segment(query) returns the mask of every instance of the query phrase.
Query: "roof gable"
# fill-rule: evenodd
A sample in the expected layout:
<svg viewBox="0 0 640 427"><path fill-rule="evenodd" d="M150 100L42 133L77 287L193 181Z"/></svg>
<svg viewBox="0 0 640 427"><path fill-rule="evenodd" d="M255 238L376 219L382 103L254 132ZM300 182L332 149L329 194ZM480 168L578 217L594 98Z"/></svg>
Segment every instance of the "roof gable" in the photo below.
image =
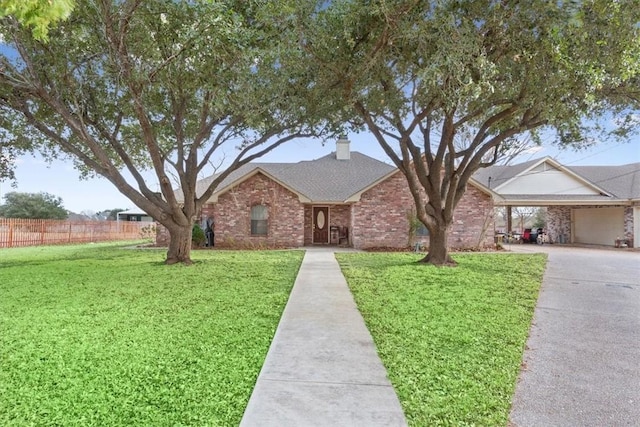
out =
<svg viewBox="0 0 640 427"><path fill-rule="evenodd" d="M297 195L301 202L343 203L350 200L353 195L383 179L396 168L358 152L350 152L350 160L337 160L334 152L315 160L292 163L249 163L234 171L220 183L209 201L215 203L220 195L260 172ZM201 196L217 175L213 175L196 182L196 194ZM176 197L182 201L182 194L181 190L176 190Z"/></svg>
<svg viewBox="0 0 640 427"><path fill-rule="evenodd" d="M236 187L257 174L261 174L265 176L298 196L300 202L305 203L312 201L287 183L278 178L273 172L277 172L279 168L271 168L272 172L269 172L269 164L263 164L253 168L243 175L238 176L235 180L224 180L219 187L219 190L214 192L208 202L217 202L219 196Z"/></svg>
<svg viewBox="0 0 640 427"><path fill-rule="evenodd" d="M612 166L577 166L567 167L548 157L514 165L499 165L480 170L473 177L493 189L504 198L513 201L517 200L523 203L535 202L539 204L568 202L575 203L619 203L623 201L640 201L640 163Z"/></svg>
<svg viewBox="0 0 640 427"><path fill-rule="evenodd" d="M256 174L261 173L298 196L301 203L344 203L357 202L363 193L401 171L393 166L358 152L350 152L350 160L337 160L335 151L318 159L293 163L252 163L246 164L229 174L218 186L208 201L215 203L220 195L235 187ZM469 184L494 197L499 196L475 176L469 180ZM199 197L218 175L214 174L197 182L196 187L196 193ZM182 202L182 190L176 190L175 195Z"/></svg>
<svg viewBox="0 0 640 427"><path fill-rule="evenodd" d="M306 195L314 202L346 202L363 189L378 182L396 168L358 152L351 152L349 160L336 160L335 152L314 161L306 161L297 163L285 171L282 171L281 176L294 187Z"/></svg>
<svg viewBox="0 0 640 427"><path fill-rule="evenodd" d="M537 159L514 165L496 165L480 169L474 173L473 178L487 188L494 189L507 182L519 174L538 163L541 159Z"/></svg>
<svg viewBox="0 0 640 427"><path fill-rule="evenodd" d="M551 195L557 196L568 195L609 195L607 191L567 168L550 158L546 157L525 164L503 167L500 171L500 180L492 185L493 189L501 195ZM490 168L487 172L491 172L494 168Z"/></svg>

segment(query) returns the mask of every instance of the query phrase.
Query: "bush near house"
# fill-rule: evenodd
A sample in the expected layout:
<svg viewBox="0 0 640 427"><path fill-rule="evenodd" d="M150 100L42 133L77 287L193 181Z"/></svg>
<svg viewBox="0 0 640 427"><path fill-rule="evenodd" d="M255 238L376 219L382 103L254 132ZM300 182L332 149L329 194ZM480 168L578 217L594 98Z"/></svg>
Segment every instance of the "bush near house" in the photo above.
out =
<svg viewBox="0 0 640 427"><path fill-rule="evenodd" d="M192 243L194 248L199 248L204 246L206 241L206 238L205 233L202 229L199 224L195 224L193 225L192 234Z"/></svg>

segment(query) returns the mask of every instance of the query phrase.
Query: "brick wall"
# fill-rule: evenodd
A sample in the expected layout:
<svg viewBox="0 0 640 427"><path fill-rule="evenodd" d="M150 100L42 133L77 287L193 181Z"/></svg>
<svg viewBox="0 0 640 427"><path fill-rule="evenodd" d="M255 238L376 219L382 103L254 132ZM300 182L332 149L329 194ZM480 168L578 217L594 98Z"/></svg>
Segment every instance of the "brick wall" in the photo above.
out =
<svg viewBox="0 0 640 427"><path fill-rule="evenodd" d="M295 194L259 173L220 196L217 203L204 205L198 222L202 223L209 217L214 218L215 246L222 247L255 248L264 247L297 247L302 246L304 241L303 226L303 206ZM251 236L251 222L250 213L253 205L266 205L268 210L268 231L266 236ZM169 235L166 229L158 224L155 242L159 245L168 245Z"/></svg>
<svg viewBox="0 0 640 427"><path fill-rule="evenodd" d="M220 196L217 203L205 205L202 210L201 218L213 217L215 222L214 230L215 234L215 245L221 247L298 247L303 245L304 241L303 225L304 221L304 210L296 195L263 175L259 173ZM251 228L250 213L251 207L259 204L267 206L268 212L268 231L266 236L251 236L250 232ZM158 226L156 241L158 245L168 245L168 233L164 227Z"/></svg>
<svg viewBox="0 0 640 427"><path fill-rule="evenodd" d="M348 227L349 239L349 246L351 241L350 239L351 229L351 213L352 205L335 205L330 207L330 212L329 217L331 226ZM344 240L342 244L345 244Z"/></svg>
<svg viewBox="0 0 640 427"><path fill-rule="evenodd" d="M407 215L413 205L413 200L408 190L405 177L400 173L396 173L386 180L362 194L360 201L353 205L353 224L351 236L353 246L357 248L382 247L409 247L409 224Z"/></svg>
<svg viewBox="0 0 640 427"><path fill-rule="evenodd" d="M551 243L560 243L561 237L559 236L564 236L564 243L570 243L572 238L571 235L571 207L565 206L550 206L547 208L546 221L546 226L549 239Z"/></svg>
<svg viewBox="0 0 640 427"><path fill-rule="evenodd" d="M345 226L349 227L351 223L351 205L336 205L330 206L330 210L329 217L331 226Z"/></svg>
<svg viewBox="0 0 640 427"><path fill-rule="evenodd" d="M468 185L466 191L454 212L454 218L449 241L449 245L453 248L469 248L493 246L494 242L494 237L493 233L494 215L493 202L490 196L483 192L473 185Z"/></svg>
<svg viewBox="0 0 640 427"><path fill-rule="evenodd" d="M352 242L354 247L358 248L381 247L407 247L417 241L428 244L428 237L418 237L411 242L409 238L409 217L414 209L414 202L407 185L405 177L401 173L397 173L380 184L362 194L361 200L353 206L353 223ZM490 197L473 186L468 186L466 193L454 213L454 219L449 239L449 245L453 248L468 248L480 246L489 246L493 244L493 204Z"/></svg>
<svg viewBox="0 0 640 427"><path fill-rule="evenodd" d="M624 215L624 238L628 240L630 247L635 247L634 238L634 217L633 213L634 209L631 205L625 208ZM640 226L639 224L635 226Z"/></svg>
<svg viewBox="0 0 640 427"><path fill-rule="evenodd" d="M218 203L204 206L201 216L203 220L210 216L215 219L215 245L223 247L296 247L312 244L312 205L301 205L296 195L263 175L257 174L219 197ZM428 237L417 237L410 243L409 228L409 215L414 209L414 203L407 186L405 177L400 173L396 173L385 181L362 194L361 200L353 205L332 205L329 209L329 225L348 226L351 246L358 248L385 247L405 248L418 241L428 245ZM473 186L469 186L455 213L449 243L453 249L493 245L493 207L490 197ZM257 204L267 205L269 215L267 236L250 236L250 208ZM167 244L168 236L163 227L158 227L158 244Z"/></svg>
<svg viewBox="0 0 640 427"><path fill-rule="evenodd" d="M304 207L299 201L298 196L262 174L258 173L220 196L212 208L215 225L216 246L245 247L298 247L304 244ZM251 236L251 207L256 205L265 205L268 210L268 230L266 236Z"/></svg>

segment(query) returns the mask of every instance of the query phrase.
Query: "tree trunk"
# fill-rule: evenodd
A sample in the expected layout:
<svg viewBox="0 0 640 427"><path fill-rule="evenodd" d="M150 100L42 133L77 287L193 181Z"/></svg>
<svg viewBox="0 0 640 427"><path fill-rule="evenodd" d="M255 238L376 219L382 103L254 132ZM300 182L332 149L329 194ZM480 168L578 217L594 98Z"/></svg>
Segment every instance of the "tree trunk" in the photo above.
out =
<svg viewBox="0 0 640 427"><path fill-rule="evenodd" d="M165 263L169 265L178 263L182 263L190 266L192 263L190 256L192 241L192 226L190 225L184 226L176 225L168 229L170 237L169 246Z"/></svg>
<svg viewBox="0 0 640 427"><path fill-rule="evenodd" d="M434 229L429 231L429 247L428 254L419 262L432 264L436 266L454 266L458 264L449 256L448 247L448 234L450 226L448 225L441 227L434 227Z"/></svg>

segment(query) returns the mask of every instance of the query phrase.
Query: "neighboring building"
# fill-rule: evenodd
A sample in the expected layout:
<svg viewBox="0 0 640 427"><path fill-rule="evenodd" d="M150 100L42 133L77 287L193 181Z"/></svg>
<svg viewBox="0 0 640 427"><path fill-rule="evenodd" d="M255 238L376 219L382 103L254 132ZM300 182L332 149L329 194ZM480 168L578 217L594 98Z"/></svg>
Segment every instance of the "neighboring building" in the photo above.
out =
<svg viewBox="0 0 640 427"><path fill-rule="evenodd" d="M128 211L117 212L117 221L128 221L149 222L154 222L153 218L143 211L139 210L126 210Z"/></svg>
<svg viewBox="0 0 640 427"><path fill-rule="evenodd" d="M250 163L231 173L219 186L202 210L202 224L208 219L214 220L215 246L238 247L299 247L311 245L344 245L356 248L407 248L418 242L427 244L428 236L423 228L410 232L414 202L408 189L405 178L398 169L358 152L351 152L348 139L339 139L335 152L316 160L293 163ZM473 179L455 213L449 243L452 248L469 248L493 244L493 204L490 190ZM158 227L157 242L162 245L168 243L168 234L164 227ZM214 177L208 177L197 183L197 194L201 194ZM177 199L182 199L182 191L176 191Z"/></svg>
<svg viewBox="0 0 640 427"><path fill-rule="evenodd" d="M535 206L547 208L547 232L552 242L609 245L627 245L631 247L640 247L640 163L636 163L618 166L564 166L550 158L546 157L515 165L507 166L495 166L478 171L473 177L499 195L494 201L497 206L516 207Z"/></svg>

